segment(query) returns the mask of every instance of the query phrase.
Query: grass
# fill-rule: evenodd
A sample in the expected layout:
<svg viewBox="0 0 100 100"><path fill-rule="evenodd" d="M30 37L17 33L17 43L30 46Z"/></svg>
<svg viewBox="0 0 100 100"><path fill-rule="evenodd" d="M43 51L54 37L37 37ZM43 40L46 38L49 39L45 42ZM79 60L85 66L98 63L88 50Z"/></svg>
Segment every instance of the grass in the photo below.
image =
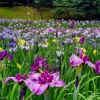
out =
<svg viewBox="0 0 100 100"><path fill-rule="evenodd" d="M24 19L28 20L26 19L38 20L42 18L49 18L51 14L50 15L50 10L45 10L47 9L41 10L39 10L35 8L27 7L19 6L21 7L15 7L11 8L5 7L0 7L0 18L16 19ZM27 12L30 12L30 15L27 15Z"/></svg>

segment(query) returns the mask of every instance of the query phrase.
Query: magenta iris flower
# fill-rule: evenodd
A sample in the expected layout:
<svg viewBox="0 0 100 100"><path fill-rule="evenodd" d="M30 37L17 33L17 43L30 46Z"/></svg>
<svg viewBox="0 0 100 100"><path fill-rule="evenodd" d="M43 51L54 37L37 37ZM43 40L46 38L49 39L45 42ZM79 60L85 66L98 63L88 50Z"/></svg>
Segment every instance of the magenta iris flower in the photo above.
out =
<svg viewBox="0 0 100 100"><path fill-rule="evenodd" d="M40 68L41 70L43 66L48 66L47 62L46 64L47 59L40 57L38 57L34 60L36 61L32 64L31 69L32 71L36 72L40 70Z"/></svg>
<svg viewBox="0 0 100 100"><path fill-rule="evenodd" d="M85 40L84 36L83 38L82 36L79 41L80 44L83 44Z"/></svg>
<svg viewBox="0 0 100 100"><path fill-rule="evenodd" d="M54 73L50 73L48 68L48 64L45 62L48 60L41 57L37 57L35 60L35 61L32 67L30 68L32 68L32 72L29 73L29 77L27 78L26 79L26 75L16 74L16 76L12 77L7 77L4 81L5 83L11 80L16 81L14 82L20 83L20 84L24 82L26 85L32 92L33 93L37 95L43 94L46 90L48 90L49 87L64 87L65 89L66 85L61 79L60 81L60 73L58 72ZM42 67L45 66L46 66L46 68L44 72L43 73ZM21 95L22 93L22 99L24 95L24 94L22 91Z"/></svg>
<svg viewBox="0 0 100 100"><path fill-rule="evenodd" d="M97 74L100 74L100 60L98 61L96 61L96 65L95 65L94 69Z"/></svg>
<svg viewBox="0 0 100 100"><path fill-rule="evenodd" d="M3 81L6 83L11 80L15 81L13 82L21 83L26 79L26 75L24 75L26 74L22 75L18 73L18 75L17 73L15 77L8 77Z"/></svg>
<svg viewBox="0 0 100 100"><path fill-rule="evenodd" d="M52 87L64 87L65 88L66 87L65 83L61 80L59 78L59 72L57 72L53 74L52 74L47 71L46 71L42 73L34 73L34 72L29 74L29 78L25 80L24 81L26 85L34 94L38 95L42 94L47 90L49 86Z"/></svg>
<svg viewBox="0 0 100 100"><path fill-rule="evenodd" d="M86 56L82 56L82 58L85 64L88 60L89 61L88 55L84 55Z"/></svg>

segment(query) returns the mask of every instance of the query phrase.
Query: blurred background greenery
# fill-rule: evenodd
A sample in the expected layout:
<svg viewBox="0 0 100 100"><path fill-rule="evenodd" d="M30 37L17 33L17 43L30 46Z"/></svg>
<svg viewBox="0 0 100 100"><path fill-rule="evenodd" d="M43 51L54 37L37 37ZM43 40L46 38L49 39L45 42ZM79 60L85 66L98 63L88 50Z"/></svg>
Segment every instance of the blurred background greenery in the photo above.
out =
<svg viewBox="0 0 100 100"><path fill-rule="evenodd" d="M91 20L96 19L100 19L100 0L0 0L0 18L7 18L11 19L14 18L31 19L35 20L42 19L47 19L51 18L60 19L64 18L65 19L73 19L84 20L88 19Z"/></svg>

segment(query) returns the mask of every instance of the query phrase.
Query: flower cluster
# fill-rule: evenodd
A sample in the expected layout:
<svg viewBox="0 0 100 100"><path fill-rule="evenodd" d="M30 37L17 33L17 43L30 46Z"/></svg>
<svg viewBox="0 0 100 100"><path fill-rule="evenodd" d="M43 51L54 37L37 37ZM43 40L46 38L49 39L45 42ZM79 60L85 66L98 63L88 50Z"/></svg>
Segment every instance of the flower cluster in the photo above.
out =
<svg viewBox="0 0 100 100"><path fill-rule="evenodd" d="M72 55L70 58L70 65L73 66L80 66L82 64L88 64L89 67L93 68L96 73L99 74L100 74L100 60L96 61L96 64L94 64L89 60L88 55L86 55L81 57L75 56L77 55Z"/></svg>
<svg viewBox="0 0 100 100"><path fill-rule="evenodd" d="M49 65L49 64L46 63L47 59L45 59L41 57L37 57L31 67L31 73L30 71L27 79L25 73L24 75L16 74L16 76L14 77L10 77L6 78L5 82L4 80L5 83L11 80L16 81L14 82L22 83L24 82L25 84L32 92L33 93L37 95L43 94L46 90L48 90L49 87L64 87L65 89L66 85L61 79L60 81L60 74L59 72L53 73L49 72L49 70L47 70ZM45 66L46 68L47 69L43 71L42 68L43 67Z"/></svg>

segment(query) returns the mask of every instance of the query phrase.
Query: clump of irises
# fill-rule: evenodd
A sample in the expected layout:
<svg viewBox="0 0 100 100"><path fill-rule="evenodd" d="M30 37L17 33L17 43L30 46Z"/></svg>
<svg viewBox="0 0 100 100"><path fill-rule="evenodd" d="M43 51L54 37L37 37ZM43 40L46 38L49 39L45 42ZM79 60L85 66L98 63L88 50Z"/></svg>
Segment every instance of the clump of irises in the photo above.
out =
<svg viewBox="0 0 100 100"><path fill-rule="evenodd" d="M61 79L60 81L60 74L59 72L55 72L55 73L49 71L50 67L48 63L47 62L46 63L47 59L40 57L36 57L35 61L34 59L34 64L33 62L31 66L31 70L28 74L28 77L26 77L26 74L22 75L18 73L19 74L15 74L17 75L12 77L8 77L3 81L6 83L11 80L13 80L15 82L19 83L19 85L22 85L22 83L26 83L24 84L31 90L33 94L40 95L44 93L44 92L49 90L49 87L64 87L65 89L66 85Z"/></svg>
<svg viewBox="0 0 100 100"><path fill-rule="evenodd" d="M99 74L100 74L100 60L96 61L96 64L93 64L90 60L88 56L89 55L87 55L83 52L86 52L85 48L82 48L74 50L79 53L80 53L80 56L78 56L74 54L72 54L72 56L70 58L70 66L75 67L77 67L76 71L77 71L81 72L82 68L84 65L85 64L86 64L91 68L93 68L96 73ZM78 74L76 77L76 82L75 85L77 89L79 81L78 75L79 76L79 72ZM79 67L80 67L80 68L79 69Z"/></svg>

